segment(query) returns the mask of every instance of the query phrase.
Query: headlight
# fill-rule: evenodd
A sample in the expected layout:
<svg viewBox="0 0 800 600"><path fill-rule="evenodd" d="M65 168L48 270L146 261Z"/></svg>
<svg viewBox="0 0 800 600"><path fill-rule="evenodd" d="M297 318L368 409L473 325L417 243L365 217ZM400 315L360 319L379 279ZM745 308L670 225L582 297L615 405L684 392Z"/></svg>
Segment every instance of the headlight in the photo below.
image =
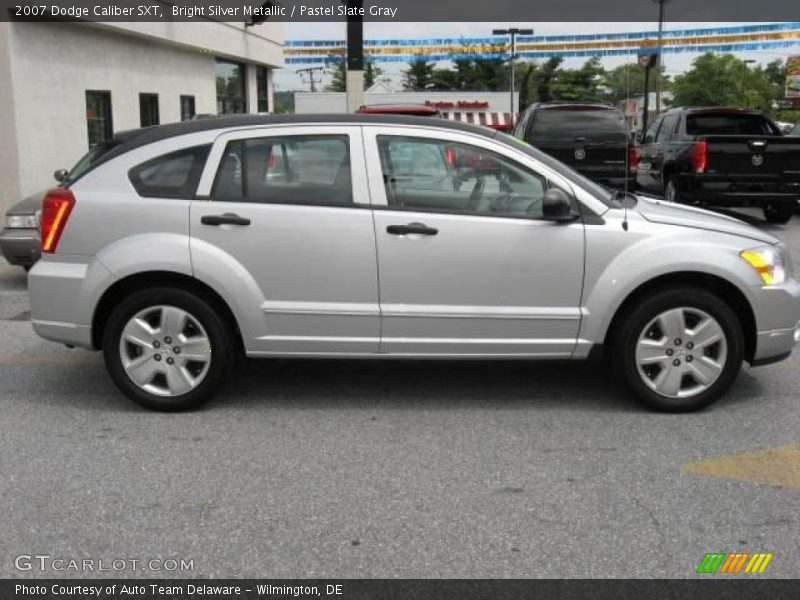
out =
<svg viewBox="0 0 800 600"><path fill-rule="evenodd" d="M38 227L37 221L35 215L6 215L6 224L8 228L29 228L34 229Z"/></svg>
<svg viewBox="0 0 800 600"><path fill-rule="evenodd" d="M791 262L787 251L779 245L774 246L770 245L743 251L739 254L759 275L765 285L778 285L786 281L791 275Z"/></svg>

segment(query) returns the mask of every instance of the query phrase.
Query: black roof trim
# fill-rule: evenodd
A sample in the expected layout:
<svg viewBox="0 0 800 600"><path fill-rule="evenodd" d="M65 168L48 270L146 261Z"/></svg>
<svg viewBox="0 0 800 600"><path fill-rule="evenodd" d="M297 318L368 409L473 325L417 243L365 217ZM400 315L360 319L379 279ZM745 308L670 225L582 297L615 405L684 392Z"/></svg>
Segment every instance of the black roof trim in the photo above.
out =
<svg viewBox="0 0 800 600"><path fill-rule="evenodd" d="M489 128L442 119L404 115L368 114L313 114L311 115L233 115L213 117L156 126L120 132L115 137L120 143L97 160L90 170L116 157L146 145L175 137L211 130L254 126L319 124L324 123L357 125L361 124L376 125L382 124L433 127L467 132L491 138L495 137L497 132Z"/></svg>
<svg viewBox="0 0 800 600"><path fill-rule="evenodd" d="M751 114L764 115L761 111L757 109L722 106L699 106L691 107L681 106L679 107L672 107L663 112L685 112L690 113L694 112L698 113L703 112L729 112L741 114Z"/></svg>

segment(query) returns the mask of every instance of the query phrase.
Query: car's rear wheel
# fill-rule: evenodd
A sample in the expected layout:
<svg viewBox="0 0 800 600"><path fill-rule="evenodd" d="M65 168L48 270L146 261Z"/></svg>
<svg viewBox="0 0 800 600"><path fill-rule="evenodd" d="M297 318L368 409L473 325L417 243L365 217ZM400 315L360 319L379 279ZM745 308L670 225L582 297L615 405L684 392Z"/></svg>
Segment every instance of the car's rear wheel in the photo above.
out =
<svg viewBox="0 0 800 600"><path fill-rule="evenodd" d="M234 361L235 346L230 327L208 301L182 289L157 288L139 291L120 303L110 314L103 336L103 351L108 370L116 385L131 399L148 408L164 411L186 410L197 407L212 397L224 382Z"/></svg>
<svg viewBox="0 0 800 600"><path fill-rule="evenodd" d="M678 185L678 179L674 176L669 176L666 185L664 195L665 201L677 203L681 202L681 196L680 191Z"/></svg>
<svg viewBox="0 0 800 600"><path fill-rule="evenodd" d="M769 203L764 206L764 214L767 221L771 223L785 224L791 219L796 209L796 202L782 202L780 203Z"/></svg>
<svg viewBox="0 0 800 600"><path fill-rule="evenodd" d="M743 360L743 335L741 325L731 307L717 296L705 290L688 287L657 292L640 302L622 324L614 339L611 350L615 371L641 402L657 410L668 412L685 412L698 410L707 406L727 391L737 376Z"/></svg>

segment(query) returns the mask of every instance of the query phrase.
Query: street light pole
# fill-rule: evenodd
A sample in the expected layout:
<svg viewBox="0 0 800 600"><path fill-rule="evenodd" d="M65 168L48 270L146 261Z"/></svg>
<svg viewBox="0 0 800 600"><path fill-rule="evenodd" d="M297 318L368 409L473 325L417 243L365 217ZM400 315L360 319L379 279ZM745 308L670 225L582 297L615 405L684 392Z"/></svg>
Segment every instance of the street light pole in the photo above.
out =
<svg viewBox="0 0 800 600"><path fill-rule="evenodd" d="M511 70L510 85L510 106L511 126L513 127L515 123L514 98L515 90L515 70L516 48L516 35L531 35L534 33L533 29L507 28L509 29L493 29L493 35L510 35L510 66Z"/></svg>
<svg viewBox="0 0 800 600"><path fill-rule="evenodd" d="M661 102L662 80L661 76L662 54L662 45L665 4L672 0L652 0L652 2L659 4L658 35L658 40L657 44L658 48L658 70L656 76L656 114L660 114L661 110Z"/></svg>
<svg viewBox="0 0 800 600"><path fill-rule="evenodd" d="M748 72L748 65L756 62L755 60L751 59L742 60L743 64L743 74L742 78L740 82L740 94L743 98L741 99L745 100L744 95L745 97L745 89L746 79ZM749 108L749 106L745 106L745 108ZM746 104L750 104L749 103L745 101Z"/></svg>

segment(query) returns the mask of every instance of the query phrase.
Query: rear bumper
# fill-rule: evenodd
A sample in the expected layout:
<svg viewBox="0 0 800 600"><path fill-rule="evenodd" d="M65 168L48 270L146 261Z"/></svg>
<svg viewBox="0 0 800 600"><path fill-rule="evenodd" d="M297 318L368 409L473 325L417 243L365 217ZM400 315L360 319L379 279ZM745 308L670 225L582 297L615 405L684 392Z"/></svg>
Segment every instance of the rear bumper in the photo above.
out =
<svg viewBox="0 0 800 600"><path fill-rule="evenodd" d="M40 257L40 236L38 230L34 229L15 229L5 228L0 234L0 250L10 264L29 267L38 261Z"/></svg>
<svg viewBox="0 0 800 600"><path fill-rule="evenodd" d="M708 204L731 206L762 206L768 203L795 203L800 201L800 181L785 181L743 176L734 178L727 176L684 174L682 180L681 193L686 199Z"/></svg>
<svg viewBox="0 0 800 600"><path fill-rule="evenodd" d="M106 287L110 274L107 268L91 257L56 255L47 255L31 269L28 278L28 286L31 308L31 320L35 332L43 338L73 346L92 348L91 324L100 291Z"/></svg>

